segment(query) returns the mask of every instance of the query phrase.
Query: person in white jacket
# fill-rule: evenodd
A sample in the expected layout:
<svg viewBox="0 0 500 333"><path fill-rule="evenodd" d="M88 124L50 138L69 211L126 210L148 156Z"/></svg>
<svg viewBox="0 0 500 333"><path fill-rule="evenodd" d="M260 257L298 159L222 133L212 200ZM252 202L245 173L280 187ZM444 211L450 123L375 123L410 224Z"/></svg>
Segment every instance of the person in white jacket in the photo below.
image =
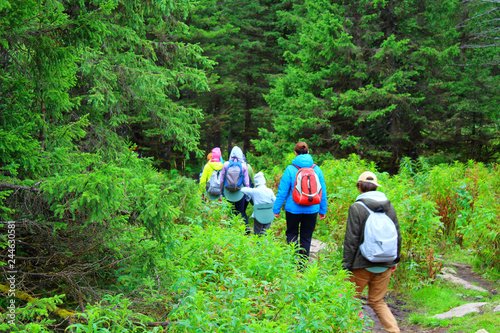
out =
<svg viewBox="0 0 500 333"><path fill-rule="evenodd" d="M251 217L254 218L254 234L259 235L265 235L270 227L274 217L272 208L276 197L273 191L266 186L266 180L263 173L259 172L254 176L255 188L243 187L241 190L244 194L249 195L253 200L254 209Z"/></svg>

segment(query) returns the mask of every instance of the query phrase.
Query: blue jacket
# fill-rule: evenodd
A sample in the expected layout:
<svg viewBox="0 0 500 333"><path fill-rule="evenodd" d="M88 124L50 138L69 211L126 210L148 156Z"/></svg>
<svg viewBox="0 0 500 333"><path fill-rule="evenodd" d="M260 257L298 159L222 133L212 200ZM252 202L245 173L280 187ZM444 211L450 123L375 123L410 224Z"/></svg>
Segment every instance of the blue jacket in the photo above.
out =
<svg viewBox="0 0 500 333"><path fill-rule="evenodd" d="M315 213L326 214L327 210L327 195L326 186L323 174L320 168L316 165L314 169L320 181L322 188L322 198L320 204L307 206L308 205L300 205L294 202L292 196L295 179L298 169L293 165L289 165L285 170L280 182L278 191L273 209L274 214L279 214L282 206L285 202L285 211L295 214L311 214ZM296 156L292 163L302 168L305 167L311 167L314 163L311 155L307 154L302 154L297 156Z"/></svg>

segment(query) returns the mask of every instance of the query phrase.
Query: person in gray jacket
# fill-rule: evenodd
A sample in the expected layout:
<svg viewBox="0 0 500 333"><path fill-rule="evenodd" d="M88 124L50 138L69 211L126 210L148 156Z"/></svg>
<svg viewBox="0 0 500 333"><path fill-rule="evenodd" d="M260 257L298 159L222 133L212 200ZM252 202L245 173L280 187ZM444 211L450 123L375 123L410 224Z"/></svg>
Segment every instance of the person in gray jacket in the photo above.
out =
<svg viewBox="0 0 500 333"><path fill-rule="evenodd" d="M401 237L397 215L393 206L384 193L377 191L377 188L382 186L377 182L377 178L374 173L367 171L359 176L358 181L356 185L360 193L356 200L362 202L371 210L375 212L385 212L388 217L394 222L398 235L397 257L394 261L388 262L373 263L362 256L360 249L360 245L364 240L364 227L370 213L362 204L356 203L352 204L349 209L344 240L343 259L342 263L343 267L352 273L350 280L356 287L357 297L360 297L361 293L366 286L368 286L368 304L374 311L377 315L384 329L390 332L400 332L397 322L387 305L383 299L387 291L392 272L396 270L400 258L401 244Z"/></svg>

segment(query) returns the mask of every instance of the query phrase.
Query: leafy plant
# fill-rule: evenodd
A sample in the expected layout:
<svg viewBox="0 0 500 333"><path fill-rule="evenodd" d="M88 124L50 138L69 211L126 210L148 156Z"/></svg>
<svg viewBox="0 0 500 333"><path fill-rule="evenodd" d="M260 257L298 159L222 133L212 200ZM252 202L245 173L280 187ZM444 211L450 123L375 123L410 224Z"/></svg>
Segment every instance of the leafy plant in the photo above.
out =
<svg viewBox="0 0 500 333"><path fill-rule="evenodd" d="M57 295L52 297L37 299L27 302L24 306L20 306L21 302L17 301L14 315L14 319L9 315L13 314L10 311L0 314L0 330L12 332L27 332L31 333L44 332L51 332L51 326L57 321L49 316L59 304L63 303L62 299L65 295Z"/></svg>
<svg viewBox="0 0 500 333"><path fill-rule="evenodd" d="M171 331L226 331L245 330L249 332L280 332L312 330L330 330L343 332L360 330L364 322L358 319L360 302L353 297L353 287L344 281L346 273L332 262L324 261L322 265L312 263L303 273L298 272L294 249L277 240L271 235L264 237L245 237L241 231L217 225L211 225L202 229L197 227L191 228L189 242L181 248L176 260L169 262L169 270L175 278L172 286L179 299L169 315Z"/></svg>
<svg viewBox="0 0 500 333"><path fill-rule="evenodd" d="M93 305L89 305L85 312L77 314L78 321L82 321L71 325L65 331L78 333L101 332L163 332L162 327L147 328L147 324L152 319L140 313L135 313L130 307L130 301L126 298L122 298L122 295L111 296L107 295L100 301Z"/></svg>

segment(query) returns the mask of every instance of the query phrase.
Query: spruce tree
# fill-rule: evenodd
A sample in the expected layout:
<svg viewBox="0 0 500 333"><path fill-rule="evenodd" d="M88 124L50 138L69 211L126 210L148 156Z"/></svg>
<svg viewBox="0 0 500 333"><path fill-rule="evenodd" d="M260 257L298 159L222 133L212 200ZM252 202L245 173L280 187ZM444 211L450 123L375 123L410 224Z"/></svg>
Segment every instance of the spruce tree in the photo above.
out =
<svg viewBox="0 0 500 333"><path fill-rule="evenodd" d="M234 144L241 145L245 152L251 149L250 139L258 137L257 129L272 122L272 116L262 95L269 90L269 76L279 74L282 70L282 49L277 46L278 39L283 33L284 28L278 24L277 13L283 6L281 1L272 0L250 1L232 1L224 2L212 0L203 0L198 3L197 10L188 17L187 23L190 27L190 32L181 38L192 43L199 43L204 51L204 55L218 63L210 73L210 93L186 94L185 103L201 102L201 105L207 116L202 128L204 148L208 151L215 146L227 147L228 152Z"/></svg>

